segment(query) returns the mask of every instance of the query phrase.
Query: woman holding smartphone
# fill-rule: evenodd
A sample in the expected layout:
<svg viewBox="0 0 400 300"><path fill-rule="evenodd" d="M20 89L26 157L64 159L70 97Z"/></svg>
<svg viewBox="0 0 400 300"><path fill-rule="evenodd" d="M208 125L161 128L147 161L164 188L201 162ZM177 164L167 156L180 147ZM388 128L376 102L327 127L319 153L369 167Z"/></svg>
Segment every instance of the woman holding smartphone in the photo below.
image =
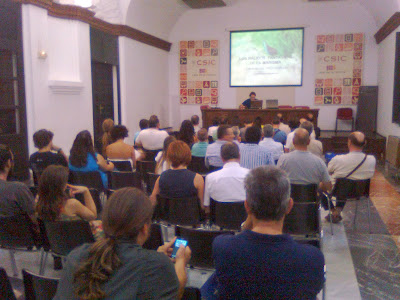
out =
<svg viewBox="0 0 400 300"><path fill-rule="evenodd" d="M161 247L156 251L141 248L149 236L153 207L148 197L141 191L135 188L125 188L116 191L106 203L102 218L105 237L93 244L85 244L72 251L68 256L63 275L59 283L55 299L176 299L182 296L187 279L186 266L191 256L190 248L181 246L176 254L175 265L170 257L175 239Z"/></svg>

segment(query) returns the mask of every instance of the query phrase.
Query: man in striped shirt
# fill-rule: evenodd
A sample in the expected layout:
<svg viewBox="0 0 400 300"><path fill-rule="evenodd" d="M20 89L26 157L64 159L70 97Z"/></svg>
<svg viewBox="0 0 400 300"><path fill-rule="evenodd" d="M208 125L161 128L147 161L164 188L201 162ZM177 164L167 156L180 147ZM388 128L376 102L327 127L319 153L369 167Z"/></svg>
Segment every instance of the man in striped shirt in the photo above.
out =
<svg viewBox="0 0 400 300"><path fill-rule="evenodd" d="M245 168L252 169L260 166L267 165L275 165L271 151L270 151L264 147L258 145L261 138L261 130L257 127L253 126L246 129L245 137L246 143L241 143L239 147L240 147L240 166Z"/></svg>

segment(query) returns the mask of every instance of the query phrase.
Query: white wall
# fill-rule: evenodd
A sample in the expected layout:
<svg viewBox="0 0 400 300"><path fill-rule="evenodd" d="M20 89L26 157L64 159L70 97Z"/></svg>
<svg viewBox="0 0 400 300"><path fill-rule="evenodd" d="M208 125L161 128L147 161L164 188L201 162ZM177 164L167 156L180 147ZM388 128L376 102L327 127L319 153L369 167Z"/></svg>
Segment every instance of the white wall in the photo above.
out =
<svg viewBox="0 0 400 300"><path fill-rule="evenodd" d="M393 32L383 41L379 45L379 64L378 70L379 86L378 109L377 121L378 133L379 133L385 136L392 135L400 136L400 128L398 124L392 122L393 97L394 79L395 56L396 32ZM397 32L400 32L399 28Z"/></svg>
<svg viewBox="0 0 400 300"><path fill-rule="evenodd" d="M129 129L130 133L129 142L133 142L133 136L135 132L139 130L139 121L143 118L147 119L154 114L158 115L162 127L169 126L168 115L168 52L138 42L124 37L119 37L119 43L120 65L120 79L121 99L122 123Z"/></svg>
<svg viewBox="0 0 400 300"><path fill-rule="evenodd" d="M216 39L220 40L220 101L218 106L224 108L236 108L236 100L237 88L229 88L229 30L254 29L305 26L305 32L303 86L295 88L295 105L307 105L311 107L315 107L313 102L315 65L315 38L316 34L359 32L365 33L366 38L365 42L364 59L363 85L377 85L378 48L373 37L377 30L375 20L365 8L357 2L350 2L346 1L313 3L303 1L283 0L244 0L234 3L231 7L195 10L189 10L182 15L172 30L168 40L173 43L169 58L169 83L170 119L172 125L178 126L180 121L189 117L193 114L200 114L199 105L179 105L178 69L179 55L178 48L180 40ZM320 110L319 117L319 126L325 130L334 129L337 106L326 107L318 106Z"/></svg>
<svg viewBox="0 0 400 300"><path fill-rule="evenodd" d="M54 132L54 143L63 148L68 153L75 137L78 132L85 129L93 131L90 49L89 25L77 21L54 18L47 15L47 10L31 5L22 5L23 35L25 78L29 150L30 154L35 151L32 139L33 132L45 128ZM38 52L42 50L47 51L48 57L44 59L38 59ZM50 84L54 84L53 88L58 88L57 94L50 88Z"/></svg>

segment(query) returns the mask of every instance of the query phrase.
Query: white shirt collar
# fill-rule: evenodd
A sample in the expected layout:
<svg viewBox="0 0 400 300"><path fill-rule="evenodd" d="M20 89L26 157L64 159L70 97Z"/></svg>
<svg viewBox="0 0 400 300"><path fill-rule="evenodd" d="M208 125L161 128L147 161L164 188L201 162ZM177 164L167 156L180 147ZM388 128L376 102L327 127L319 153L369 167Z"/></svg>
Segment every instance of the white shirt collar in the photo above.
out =
<svg viewBox="0 0 400 300"><path fill-rule="evenodd" d="M240 167L240 164L237 162L227 162L229 163L225 163L223 167L224 168Z"/></svg>

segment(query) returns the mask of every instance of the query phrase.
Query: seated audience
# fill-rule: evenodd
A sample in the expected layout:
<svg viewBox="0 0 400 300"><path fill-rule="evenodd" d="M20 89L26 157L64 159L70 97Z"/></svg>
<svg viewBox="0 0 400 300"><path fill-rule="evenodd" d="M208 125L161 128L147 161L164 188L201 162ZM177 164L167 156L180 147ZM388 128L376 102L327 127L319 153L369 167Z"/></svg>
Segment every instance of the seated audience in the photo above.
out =
<svg viewBox="0 0 400 300"><path fill-rule="evenodd" d="M200 202L201 207L204 208L203 202L204 186L204 180L202 176L187 169L187 167L191 160L191 153L187 144L181 141L174 141L169 146L167 152L167 159L171 164L171 169L162 172L155 184L153 192L151 196L151 199L154 205L157 200L157 195L169 198L184 198L197 196Z"/></svg>
<svg viewBox="0 0 400 300"><path fill-rule="evenodd" d="M246 142L239 145L240 151L240 166L248 169L252 169L264 165L275 165L272 154L269 150L259 145L258 144L261 138L261 130L257 127L253 126L248 128L245 135Z"/></svg>
<svg viewBox="0 0 400 300"><path fill-rule="evenodd" d="M206 129L204 127L197 132L197 139L200 141L193 145L191 150L192 156L199 157L205 157L208 145L208 134Z"/></svg>
<svg viewBox="0 0 400 300"><path fill-rule="evenodd" d="M264 136L263 140L259 142L259 145L267 149L272 154L274 162L277 163L278 160L280 156L284 153L283 150L283 145L280 143L273 140L274 133L274 129L272 125L268 124L266 124L263 129L263 132Z"/></svg>
<svg viewBox="0 0 400 300"><path fill-rule="evenodd" d="M105 237L92 244L85 244L75 249L68 255L66 264L54 299L177 299L182 297L185 285L187 281L186 265L189 261L191 256L190 248L181 246L176 255L175 264L170 259L175 238L161 247L156 251L145 249L141 247L149 237L153 208L147 196L140 190L133 188L125 188L116 191L106 202L102 216Z"/></svg>
<svg viewBox="0 0 400 300"><path fill-rule="evenodd" d="M299 127L305 122L308 121L304 118L300 118L297 124L296 121L293 121L292 126L294 126L295 129L294 129L292 128L293 131L287 136L285 147L285 153L290 152L290 149L293 148L293 142L294 134L294 130ZM315 140L315 134L314 129L310 135L310 140Z"/></svg>
<svg viewBox="0 0 400 300"><path fill-rule="evenodd" d="M319 127L314 127L315 139L319 139L321 130ZM308 122L314 123L314 117L312 113L308 113L306 118Z"/></svg>
<svg viewBox="0 0 400 300"><path fill-rule="evenodd" d="M283 171L271 166L264 166L252 170L245 179L246 200L245 205L248 217L243 226L244 231L236 235L221 235L215 238L213 245L213 255L216 271L202 288L202 296L206 299L265 299L314 299L323 287L324 281L324 256L319 249L311 245L297 243L289 234L283 234L283 226L285 217L291 210L293 206L293 201L290 197L290 184L289 179Z"/></svg>
<svg viewBox="0 0 400 300"><path fill-rule="evenodd" d="M184 120L181 124L180 130L179 133L179 140L183 141L184 142L191 148L194 143L197 142L197 137L196 137L194 128L190 120Z"/></svg>
<svg viewBox="0 0 400 300"><path fill-rule="evenodd" d="M158 117L154 115L152 115L149 120L149 128L141 131L136 140L136 146L144 148L146 150L160 150L163 148L163 144L166 137L168 137L168 133L166 131L160 130L160 125Z"/></svg>
<svg viewBox="0 0 400 300"><path fill-rule="evenodd" d="M211 125L208 129L208 136L212 138L213 137L215 132L217 132L219 126L221 121L219 117L215 117L212 121L212 127Z"/></svg>
<svg viewBox="0 0 400 300"><path fill-rule="evenodd" d="M34 133L33 138L34 143L35 147L39 149L37 152L33 153L30 157L29 162L31 168L34 172L38 172L40 173L33 176L38 175L44 171L48 166L53 165L62 165L66 167L68 166L68 158L60 147L55 146L53 143L53 138L54 134L50 131L43 129Z"/></svg>
<svg viewBox="0 0 400 300"><path fill-rule="evenodd" d="M304 185L311 184L317 184L322 191L330 191L332 186L330 180L327 167L322 159L314 155L307 150L310 140L308 131L302 128L295 129L295 132L293 142L295 149L295 151L282 155L278 161L277 166L284 170L288 174L291 184L300 184Z"/></svg>
<svg viewBox="0 0 400 300"><path fill-rule="evenodd" d="M96 146L97 150L102 152L100 153L105 156L103 157L106 157L106 147L110 144L112 143L111 135L111 131L114 126L114 121L111 119L105 119L102 124L103 135L101 139L101 148L100 148Z"/></svg>
<svg viewBox="0 0 400 300"><path fill-rule="evenodd" d="M284 119L282 114L280 113L278 113L277 116L279 118L280 122L278 129L284 132L285 132L286 135L290 133L291 131L290 127L286 124L284 123Z"/></svg>
<svg viewBox="0 0 400 300"><path fill-rule="evenodd" d="M308 151L324 160L323 150L323 146L321 142L317 140L313 139L310 138L310 142L308 146L307 147L307 151ZM306 121L302 123L301 122L300 128L306 129L310 135L313 131L313 125L311 122L307 121ZM293 143L292 143L289 150L290 152L295 150Z"/></svg>
<svg viewBox="0 0 400 300"><path fill-rule="evenodd" d="M209 207L210 205L210 198L220 202L241 202L245 201L244 179L250 170L240 167L240 157L239 148L236 143L228 142L221 147L221 157L224 164L223 168L221 170L208 174L205 181L204 206Z"/></svg>
<svg viewBox="0 0 400 300"><path fill-rule="evenodd" d="M240 144L241 140L240 134L240 130L238 126L232 126L232 128L234 136L234 141L236 144Z"/></svg>
<svg viewBox="0 0 400 300"><path fill-rule="evenodd" d="M245 119L244 123L244 127L240 129L240 134L241 142L244 142L245 140L245 133L247 129L248 128L252 126L253 126L253 124L251 120L249 119Z"/></svg>
<svg viewBox="0 0 400 300"><path fill-rule="evenodd" d="M234 138L234 136L232 128L227 125L221 125L218 129L217 133L218 137L218 138L214 143L209 145L207 148L205 159L205 165L208 167L220 168L224 165L223 164L220 154L222 145L228 142L232 142Z"/></svg>
<svg viewBox="0 0 400 300"><path fill-rule="evenodd" d="M70 152L69 167L70 171L79 172L89 172L96 171L100 173L102 180L104 188L108 188L108 180L105 171L111 171L114 169L114 165L112 163L108 163L102 156L94 151L92 139L91 135L89 131L85 130L80 132L76 137Z"/></svg>
<svg viewBox="0 0 400 300"><path fill-rule="evenodd" d="M365 135L361 132L356 132L350 133L348 140L348 145L349 153L344 155L337 155L328 163L328 171L331 175L332 185L334 186L337 178L347 178L353 180L363 180L372 178L375 172L376 160L374 156L366 154L362 152L366 142ZM338 223L342 218L341 213L346 203L342 201L337 203L336 208L331 203L332 211L332 222ZM322 202L325 208L328 210L327 203Z"/></svg>
<svg viewBox="0 0 400 300"><path fill-rule="evenodd" d="M134 134L134 144L136 144L136 140L141 131L148 128L149 126L149 121L146 119L141 119L139 122L140 131L139 131Z"/></svg>
<svg viewBox="0 0 400 300"><path fill-rule="evenodd" d="M257 116L253 122L253 125L252 126L258 127L261 131L262 129L262 120L260 116Z"/></svg>
<svg viewBox="0 0 400 300"><path fill-rule="evenodd" d="M126 127L122 125L115 125L111 132L111 136L113 143L107 146L106 151L107 158L111 160L130 160L133 168L136 166L136 152L133 146L129 145L124 142L124 139L128 137L128 131Z"/></svg>
<svg viewBox="0 0 400 300"><path fill-rule="evenodd" d="M171 167L170 163L167 159L167 152L169 145L177 139L173 136L168 136L164 141L163 149L164 150L159 152L155 158L156 163L155 172L156 174L160 174L165 171L170 169Z"/></svg>
<svg viewBox="0 0 400 300"><path fill-rule="evenodd" d="M199 116L197 115L193 115L191 118L191 122L194 128L196 135L197 133L201 128L199 125L200 121Z"/></svg>
<svg viewBox="0 0 400 300"><path fill-rule="evenodd" d="M279 128L280 126L280 120L278 117L274 117L273 120L272 125L274 129L274 133L273 140L282 144L283 145L285 145L287 138L286 133Z"/></svg>

